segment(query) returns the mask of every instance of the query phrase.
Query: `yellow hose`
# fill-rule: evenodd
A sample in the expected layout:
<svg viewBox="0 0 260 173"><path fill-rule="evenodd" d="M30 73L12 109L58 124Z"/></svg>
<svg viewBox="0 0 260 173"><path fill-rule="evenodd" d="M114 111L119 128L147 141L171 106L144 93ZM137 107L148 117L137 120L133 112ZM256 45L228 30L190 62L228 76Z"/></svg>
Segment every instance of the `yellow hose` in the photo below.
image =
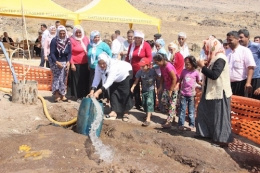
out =
<svg viewBox="0 0 260 173"><path fill-rule="evenodd" d="M44 98L42 96L38 95L38 99L40 99L42 103L44 112L46 117L47 117L48 120L55 124L62 126L66 126L71 125L75 123L76 123L77 119L77 117L69 121L65 122L59 122L53 119L50 115L47 109L46 103ZM0 91L2 91L6 93L10 93L10 95L12 91L11 89L3 88L0 87Z"/></svg>

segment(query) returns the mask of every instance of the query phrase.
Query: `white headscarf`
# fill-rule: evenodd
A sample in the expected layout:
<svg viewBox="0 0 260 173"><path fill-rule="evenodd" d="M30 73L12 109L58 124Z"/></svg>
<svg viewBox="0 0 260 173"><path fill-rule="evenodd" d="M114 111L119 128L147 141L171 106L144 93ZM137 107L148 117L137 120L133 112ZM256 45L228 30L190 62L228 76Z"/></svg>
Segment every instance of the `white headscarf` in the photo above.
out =
<svg viewBox="0 0 260 173"><path fill-rule="evenodd" d="M83 28L79 25L75 25L73 29L73 33L72 37L76 40L80 41L82 47L86 54L86 51L87 53L86 46L83 41L84 36L84 32ZM79 30L80 30L82 34L82 36L81 37L77 37L76 35L76 31Z"/></svg>
<svg viewBox="0 0 260 173"><path fill-rule="evenodd" d="M134 37L139 37L143 39L138 51L138 56L139 56L141 51L143 47L144 41L144 36L145 36L143 32L141 31L135 30L134 33ZM133 54L133 52L135 48L136 44L135 46L135 40L132 44L129 54L129 58L130 62L131 62Z"/></svg>
<svg viewBox="0 0 260 173"><path fill-rule="evenodd" d="M98 59L98 61L102 60L106 63L107 67L105 70L102 70L99 66L99 71L101 72L102 84L104 84L107 78L107 74L110 70L111 64L112 59L111 58L106 52L101 52L103 53L99 54Z"/></svg>
<svg viewBox="0 0 260 173"><path fill-rule="evenodd" d="M55 34L51 34L51 33L54 28L56 32L56 28L56 27L52 25L52 26L49 27L49 33L48 37L52 39L53 38L56 36L56 33Z"/></svg>

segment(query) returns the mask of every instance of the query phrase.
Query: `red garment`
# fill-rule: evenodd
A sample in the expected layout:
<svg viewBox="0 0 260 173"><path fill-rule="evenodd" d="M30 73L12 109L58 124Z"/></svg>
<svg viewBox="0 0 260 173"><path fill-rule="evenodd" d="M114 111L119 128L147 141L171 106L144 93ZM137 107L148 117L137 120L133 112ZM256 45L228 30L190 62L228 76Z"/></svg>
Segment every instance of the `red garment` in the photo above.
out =
<svg viewBox="0 0 260 173"><path fill-rule="evenodd" d="M136 46L133 52L133 57L132 55L131 64L133 69L133 73L134 77L135 75L140 68L139 64L138 64L142 58L148 58L151 62L152 60L152 53L150 45L146 42L144 40L144 43L143 47L140 52L139 57L138 55L139 47L141 46ZM132 45L131 43L129 46L128 53L126 59L127 62L130 62L129 57L129 53L131 49Z"/></svg>
<svg viewBox="0 0 260 173"><path fill-rule="evenodd" d="M86 64L88 60L87 56L87 52L85 52L80 42L80 41L74 39L76 38L70 37L72 52L71 59L70 63L75 64ZM87 46L89 43L89 39L86 37L84 37L82 41L84 41L82 42L86 45L86 49L87 51Z"/></svg>
<svg viewBox="0 0 260 173"><path fill-rule="evenodd" d="M172 63L174 66L176 70L177 76L180 77L181 73L184 68L184 59L181 53L180 52L176 52L178 53L175 53L174 58L174 63Z"/></svg>

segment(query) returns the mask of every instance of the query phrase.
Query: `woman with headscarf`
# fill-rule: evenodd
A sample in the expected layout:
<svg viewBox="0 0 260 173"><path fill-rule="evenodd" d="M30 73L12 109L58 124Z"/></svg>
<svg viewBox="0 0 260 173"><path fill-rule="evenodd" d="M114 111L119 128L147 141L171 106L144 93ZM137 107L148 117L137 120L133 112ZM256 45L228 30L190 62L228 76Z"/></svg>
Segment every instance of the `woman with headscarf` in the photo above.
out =
<svg viewBox="0 0 260 173"><path fill-rule="evenodd" d="M57 102L61 100L63 101L67 101L67 98L65 97L66 91L66 77L70 66L71 52L71 45L70 40L67 36L67 32L65 27L61 25L57 28L57 33L56 37L53 38L50 45L50 53L49 62L53 75L52 92L55 97L55 102Z"/></svg>
<svg viewBox="0 0 260 173"><path fill-rule="evenodd" d="M89 85L88 89L90 90L92 81L93 81L94 76L95 72L95 69L98 63L98 57L102 52L106 52L111 58L112 54L110 47L107 44L101 40L100 32L95 30L91 32L90 37L90 42L87 47L88 65L90 70L89 79Z"/></svg>
<svg viewBox="0 0 260 173"><path fill-rule="evenodd" d="M128 53L126 59L127 62L130 62L131 66L132 64L133 72L133 76L135 76L135 75L140 68L139 63L142 58L148 58L151 62L152 60L152 53L150 45L145 41L144 40L144 33L141 31L135 30L134 33L134 42L129 45ZM139 110L142 104L140 94L140 85L137 85L134 90L134 93L133 93L135 100L135 107ZM131 81L131 87L135 80L134 77Z"/></svg>
<svg viewBox="0 0 260 173"><path fill-rule="evenodd" d="M93 96L96 98L98 98L100 94L105 92L105 90L109 90L110 96L111 111L107 116L106 114L104 118L112 120L116 119L118 113L123 113L123 121L129 121L128 112L133 106L133 101L131 97L130 86L130 80L132 77L132 66L128 62L117 60L119 59L113 59L108 55L104 52L98 55L98 65L95 70L95 74L91 90L89 96ZM102 79L102 87L98 89L98 85Z"/></svg>
<svg viewBox="0 0 260 173"><path fill-rule="evenodd" d="M184 59L181 53L180 53L178 45L173 42L171 42L168 47L168 51L169 51L168 55L168 59L174 66L176 70L178 78L180 76L182 71L184 68Z"/></svg>
<svg viewBox="0 0 260 173"><path fill-rule="evenodd" d="M56 27L54 26L50 26L49 31L49 33L45 40L44 45L44 58L46 62L46 67L50 68L48 67L50 67L49 63L50 49L51 40L56 36Z"/></svg>
<svg viewBox="0 0 260 173"><path fill-rule="evenodd" d="M72 52L70 63L71 64L70 66L68 78L68 91L67 95L70 96L74 97L76 99L81 99L86 96L89 92L88 88L89 78L88 62L87 55L87 46L89 43L89 39L84 35L84 31L82 27L80 25L76 25L73 29L73 35L70 37Z"/></svg>
<svg viewBox="0 0 260 173"><path fill-rule="evenodd" d="M167 53L164 47L165 45L165 41L162 39L157 39L155 42L155 46L157 50L157 53L161 53L167 55Z"/></svg>
<svg viewBox="0 0 260 173"><path fill-rule="evenodd" d="M202 72L205 76L202 88L202 96L200 102L198 106L198 112L196 125L196 129L197 137L205 137L212 138L213 142L223 147L232 142L231 125L231 118L230 114L231 112L230 101L232 93L230 82L229 69L227 59L225 55L225 51L222 45L217 39L211 36L206 40L204 42L204 46L203 48L208 58L206 67L204 60L198 61L198 66L202 68Z"/></svg>

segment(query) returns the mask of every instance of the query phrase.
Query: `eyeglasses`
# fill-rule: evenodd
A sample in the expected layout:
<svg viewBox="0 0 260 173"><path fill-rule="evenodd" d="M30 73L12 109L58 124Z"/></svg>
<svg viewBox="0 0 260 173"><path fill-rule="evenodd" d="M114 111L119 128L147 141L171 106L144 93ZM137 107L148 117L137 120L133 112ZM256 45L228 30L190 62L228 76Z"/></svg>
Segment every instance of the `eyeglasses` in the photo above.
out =
<svg viewBox="0 0 260 173"><path fill-rule="evenodd" d="M185 38L183 38L179 37L178 40L185 40Z"/></svg>

